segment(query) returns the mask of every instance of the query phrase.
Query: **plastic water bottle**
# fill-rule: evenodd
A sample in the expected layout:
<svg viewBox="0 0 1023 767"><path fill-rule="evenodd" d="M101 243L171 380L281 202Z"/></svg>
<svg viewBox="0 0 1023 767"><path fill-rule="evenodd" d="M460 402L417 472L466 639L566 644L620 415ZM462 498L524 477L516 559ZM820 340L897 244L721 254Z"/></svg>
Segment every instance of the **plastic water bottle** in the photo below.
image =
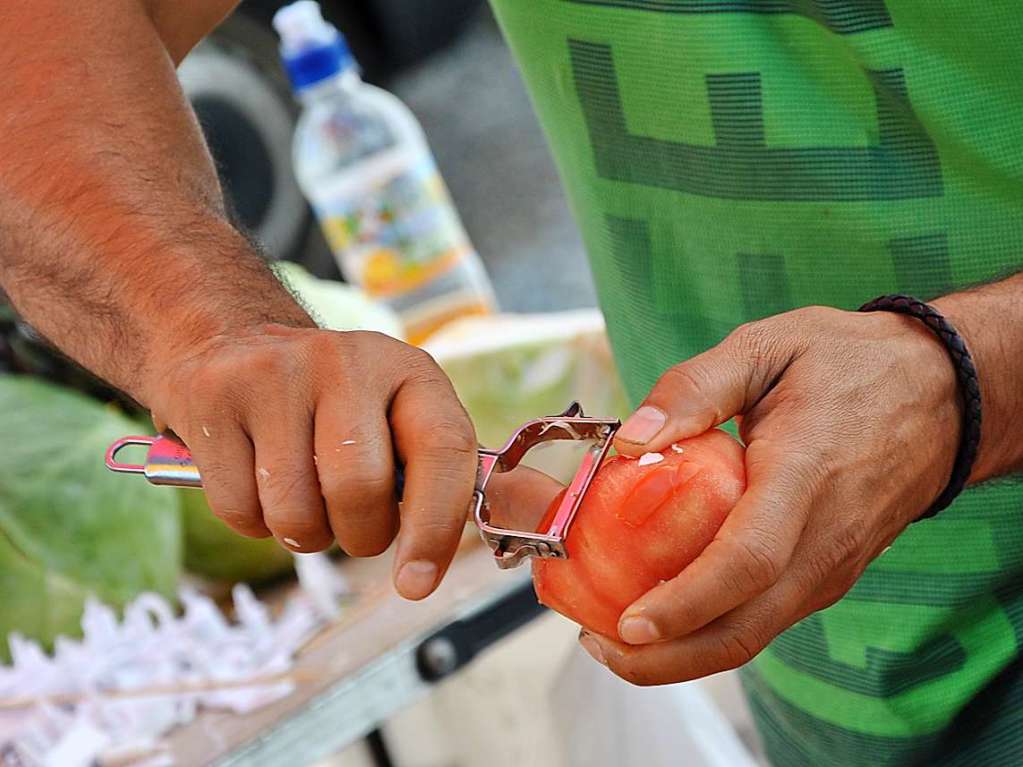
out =
<svg viewBox="0 0 1023 767"><path fill-rule="evenodd" d="M279 10L272 21L281 39L281 57L303 109L294 135L294 165L298 183L311 204L344 277L376 299L389 303L403 321L408 341L418 344L450 320L469 314L491 313L496 307L491 284L453 206L421 128L411 111L392 94L361 81L354 59L342 35L322 18L319 5L312 0L301 0Z"/></svg>

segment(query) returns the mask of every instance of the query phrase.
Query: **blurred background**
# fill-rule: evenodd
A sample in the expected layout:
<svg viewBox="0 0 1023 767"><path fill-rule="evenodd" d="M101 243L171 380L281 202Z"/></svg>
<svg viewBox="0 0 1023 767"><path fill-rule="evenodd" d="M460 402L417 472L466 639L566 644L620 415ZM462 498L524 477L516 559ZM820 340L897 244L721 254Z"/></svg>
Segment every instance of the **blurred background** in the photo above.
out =
<svg viewBox="0 0 1023 767"><path fill-rule="evenodd" d="M502 309L518 313L595 306L593 286L580 239L561 190L555 168L511 56L485 0L327 0L321 4L325 17L337 24L348 39L366 80L390 90L410 107L422 125L468 234L485 262ZM269 23L280 2L245 0L235 14L189 56L179 70L180 79L200 119L240 222L256 234L273 257L296 259L320 277L341 276L295 182L291 166L291 139L298 110L279 61L278 40Z"/></svg>

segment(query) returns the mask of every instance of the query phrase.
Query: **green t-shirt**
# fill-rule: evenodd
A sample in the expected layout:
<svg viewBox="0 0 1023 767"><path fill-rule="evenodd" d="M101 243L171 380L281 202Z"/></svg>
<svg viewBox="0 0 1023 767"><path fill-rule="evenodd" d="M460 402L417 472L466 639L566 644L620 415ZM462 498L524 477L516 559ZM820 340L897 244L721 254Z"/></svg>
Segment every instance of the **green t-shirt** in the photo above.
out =
<svg viewBox="0 0 1023 767"><path fill-rule="evenodd" d="M621 372L633 400L638 401L666 368L715 344L742 322L811 303L852 309L877 295L899 291L926 298L1018 270L1023 264L1023 14L1018 0L491 0L535 102L584 237ZM970 491L934 520L914 524L838 604L799 623L776 640L748 669L744 679L770 755L776 765L1023 765L1023 486L990 484Z"/></svg>

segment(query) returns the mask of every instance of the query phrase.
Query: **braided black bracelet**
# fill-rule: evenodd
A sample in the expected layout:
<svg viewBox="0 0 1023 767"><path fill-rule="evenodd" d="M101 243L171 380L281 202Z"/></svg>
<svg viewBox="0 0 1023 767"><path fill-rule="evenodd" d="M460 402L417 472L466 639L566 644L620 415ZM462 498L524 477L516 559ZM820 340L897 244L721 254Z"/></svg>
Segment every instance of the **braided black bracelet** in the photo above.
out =
<svg viewBox="0 0 1023 767"><path fill-rule="evenodd" d="M954 365L964 405L961 437L950 480L942 492L928 510L921 515L920 519L931 517L948 506L963 490L972 470L981 437L982 412L980 391L977 372L971 356L962 338L954 327L936 309L925 303L906 295L887 295L877 298L859 308L859 312L886 311L910 315L922 321L943 343Z"/></svg>

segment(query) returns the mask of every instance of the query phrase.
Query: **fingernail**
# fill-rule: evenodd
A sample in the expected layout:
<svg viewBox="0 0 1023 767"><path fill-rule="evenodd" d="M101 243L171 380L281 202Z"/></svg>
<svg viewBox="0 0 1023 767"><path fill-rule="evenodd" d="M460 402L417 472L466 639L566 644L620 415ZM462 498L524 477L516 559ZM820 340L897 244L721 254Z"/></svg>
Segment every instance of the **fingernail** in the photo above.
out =
<svg viewBox="0 0 1023 767"><path fill-rule="evenodd" d="M607 665L601 648L598 642L591 636L587 632L582 632L579 637L580 644L587 653L595 660L602 665Z"/></svg>
<svg viewBox="0 0 1023 767"><path fill-rule="evenodd" d="M622 640L629 644L649 644L660 640L660 635L654 623L649 618L638 616L631 616L622 618L619 625L619 634Z"/></svg>
<svg viewBox="0 0 1023 767"><path fill-rule="evenodd" d="M645 444L652 440L662 429L666 425L667 415L659 409L651 406L642 406L631 415L617 432L617 439L636 444Z"/></svg>
<svg viewBox="0 0 1023 767"><path fill-rule="evenodd" d="M398 591L404 598L412 600L422 599L431 592L435 584L437 576L437 566L432 562L424 560L414 560L403 565L400 569L396 578L395 584Z"/></svg>

